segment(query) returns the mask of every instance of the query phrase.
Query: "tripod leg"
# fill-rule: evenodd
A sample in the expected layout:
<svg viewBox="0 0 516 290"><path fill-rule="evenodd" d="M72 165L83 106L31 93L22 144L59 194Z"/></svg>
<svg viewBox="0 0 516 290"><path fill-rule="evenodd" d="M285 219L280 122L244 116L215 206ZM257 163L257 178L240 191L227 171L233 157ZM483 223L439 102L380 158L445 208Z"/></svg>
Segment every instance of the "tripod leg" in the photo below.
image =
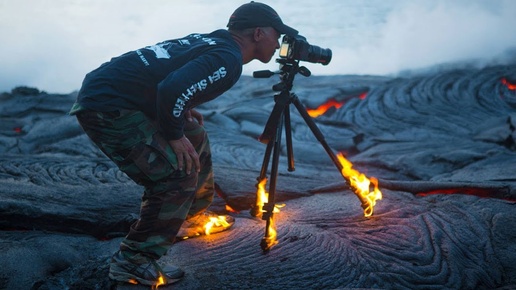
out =
<svg viewBox="0 0 516 290"><path fill-rule="evenodd" d="M322 133L313 120L309 115L306 109L295 94L293 94L292 101L299 112L303 118L305 122L311 130L316 138L321 144L337 168L341 172L343 168L340 162L335 154L331 148L327 143Z"/></svg>
<svg viewBox="0 0 516 290"><path fill-rule="evenodd" d="M294 158L292 140L292 134L290 118L290 113L289 106L285 107L284 115L285 123L286 145L287 149L288 165L288 171L293 172L291 171L295 171Z"/></svg>
<svg viewBox="0 0 516 290"><path fill-rule="evenodd" d="M282 113L276 132L273 143L274 143L271 170L271 174L269 187L268 202L264 204L263 208L263 212L262 219L266 221L265 234L260 244L263 252L268 252L273 245L277 244L276 236L276 232L274 222L275 194L276 188L276 184L278 172L279 159L281 148L281 140L282 132L284 125L284 116Z"/></svg>
<svg viewBox="0 0 516 290"><path fill-rule="evenodd" d="M251 208L250 213L252 216L257 217L261 215L262 213L262 207L261 203L262 198L261 198L259 190L259 186L262 181L267 178L267 172L270 159L272 151L273 148L275 143L273 139L267 144L265 152L259 177L257 177L257 185L256 183L257 193L256 200L254 206Z"/></svg>
<svg viewBox="0 0 516 290"><path fill-rule="evenodd" d="M311 130L317 139L319 141L326 151L339 171L342 172L344 168L339 159L332 150L325 140L323 135L313 120L308 114L305 107L301 103L297 97L298 96L294 96L292 101ZM381 198L381 193L378 187L377 181L373 183L374 187L374 191L359 189L357 192L357 187L353 186L353 182L350 181L349 177L344 176L344 173L343 176L348 184L360 201L361 205L364 209L364 215L367 217L372 215L374 205L376 200Z"/></svg>
<svg viewBox="0 0 516 290"><path fill-rule="evenodd" d="M252 207L250 211L251 215L256 217L262 215L262 202L263 198L261 197L260 188L260 183L266 183L267 171L272 151L274 146L279 124L282 120L285 109L288 103L288 98L285 97L289 95L285 93L280 94L275 96L275 104L273 109L266 123L265 129L262 134L258 139L261 142L267 144L265 152L259 177L257 179L257 185L256 183L257 192L256 201L254 207ZM262 185L265 187L265 184Z"/></svg>
<svg viewBox="0 0 516 290"><path fill-rule="evenodd" d="M265 152L260 173L260 175L257 179L259 182L267 176L267 171L269 163L270 158L272 151L274 143L274 140L271 141L273 142L270 142L267 144Z"/></svg>
<svg viewBox="0 0 516 290"><path fill-rule="evenodd" d="M283 115L278 125L275 138L274 137L273 148L272 163L271 167L269 189L268 202L264 206L264 213L262 219L266 220L270 217L272 218L274 208L275 204L275 198L276 184L278 172L279 160L281 148L281 139L283 127Z"/></svg>

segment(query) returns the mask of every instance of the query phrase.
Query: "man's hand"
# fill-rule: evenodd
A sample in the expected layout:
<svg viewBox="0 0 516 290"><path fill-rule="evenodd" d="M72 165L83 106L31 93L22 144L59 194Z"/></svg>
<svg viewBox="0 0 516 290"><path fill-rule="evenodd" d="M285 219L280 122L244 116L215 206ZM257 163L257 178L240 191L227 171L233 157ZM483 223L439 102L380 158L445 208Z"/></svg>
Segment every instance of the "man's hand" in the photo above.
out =
<svg viewBox="0 0 516 290"><path fill-rule="evenodd" d="M203 126L203 117L201 113L193 109L191 109L185 113L185 117L187 121L192 122L193 122L194 117L196 119L199 125Z"/></svg>
<svg viewBox="0 0 516 290"><path fill-rule="evenodd" d="M182 170L186 162L186 174L190 174L193 164L195 167L195 169L198 173L200 170L200 164L199 157L193 146L189 140L184 136L177 140L169 140L169 143L175 152L177 157L179 170Z"/></svg>
<svg viewBox="0 0 516 290"><path fill-rule="evenodd" d="M189 140L184 136L177 140L170 140L169 143L173 149L176 154L178 161L178 166L181 171L186 163L186 173L190 174L193 165L198 173L200 170L200 164L199 157L193 146ZM203 126L203 118L202 114L192 108L191 110L185 112L184 118L189 122L193 122L195 117L199 125Z"/></svg>

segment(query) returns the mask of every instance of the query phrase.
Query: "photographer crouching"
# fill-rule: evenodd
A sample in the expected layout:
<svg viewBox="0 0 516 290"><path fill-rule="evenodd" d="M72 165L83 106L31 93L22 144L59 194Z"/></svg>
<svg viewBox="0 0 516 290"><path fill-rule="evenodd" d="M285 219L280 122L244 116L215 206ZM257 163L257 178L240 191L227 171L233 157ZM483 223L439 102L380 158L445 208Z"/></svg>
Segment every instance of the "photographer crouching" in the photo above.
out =
<svg viewBox="0 0 516 290"><path fill-rule="evenodd" d="M207 210L213 200L214 184L209 141L203 126L203 116L193 108L201 104L214 99L232 87L240 77L243 65L255 59L267 64L280 46L279 39L282 34L294 37L298 34L296 30L284 24L273 8L259 2L251 2L238 7L229 18L227 30L218 30L205 34L195 33L128 52L112 59L86 75L76 101L69 114L75 115L84 131L103 153L136 183L144 187L139 219L132 225L119 250L113 255L110 265L109 277L118 282L137 283L154 286L174 283L184 277L184 271L173 265L160 265L156 262L167 252L177 238L200 235L204 233L203 226L216 214ZM212 233L228 229L235 222L231 216L223 216L224 222L212 227Z"/></svg>

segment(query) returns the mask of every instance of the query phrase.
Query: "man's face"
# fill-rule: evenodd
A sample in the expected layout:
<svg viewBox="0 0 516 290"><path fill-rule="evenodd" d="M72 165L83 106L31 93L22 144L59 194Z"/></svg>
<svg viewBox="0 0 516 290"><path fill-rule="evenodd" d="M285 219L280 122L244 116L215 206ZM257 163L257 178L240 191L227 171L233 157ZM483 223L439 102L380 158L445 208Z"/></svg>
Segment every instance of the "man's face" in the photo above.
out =
<svg viewBox="0 0 516 290"><path fill-rule="evenodd" d="M281 35L274 28L270 27L260 27L256 33L256 37L257 43L255 51L255 58L259 60L264 63L269 62L275 53L280 47L279 39Z"/></svg>

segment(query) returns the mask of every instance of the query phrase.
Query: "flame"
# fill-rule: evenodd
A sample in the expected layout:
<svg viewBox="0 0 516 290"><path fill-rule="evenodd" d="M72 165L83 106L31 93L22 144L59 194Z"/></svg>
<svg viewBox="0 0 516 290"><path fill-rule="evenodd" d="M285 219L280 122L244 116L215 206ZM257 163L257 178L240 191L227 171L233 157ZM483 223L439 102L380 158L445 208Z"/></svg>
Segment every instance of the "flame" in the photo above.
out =
<svg viewBox="0 0 516 290"><path fill-rule="evenodd" d="M225 207L226 211L234 213L239 213L239 211L234 209L230 206L226 204Z"/></svg>
<svg viewBox="0 0 516 290"><path fill-rule="evenodd" d="M273 215L271 215L268 225L269 225L266 232L266 236L262 239L261 246L263 251L267 251L275 245L279 243L277 240L277 233Z"/></svg>
<svg viewBox="0 0 516 290"><path fill-rule="evenodd" d="M210 235L211 231L211 229L215 226L229 227L231 225L226 221L226 217L222 215L220 215L216 217L209 217L209 221L204 225L205 233L206 235Z"/></svg>
<svg viewBox="0 0 516 290"><path fill-rule="evenodd" d="M268 202L268 194L265 190L265 186L267 182L267 178L264 178L259 182L257 191L256 196L256 206L258 210L259 213L263 212L263 205Z"/></svg>
<svg viewBox="0 0 516 290"><path fill-rule="evenodd" d="M258 210L259 213L264 212L263 208L264 204L268 203L269 195L269 193L265 191L265 186L267 182L267 178L263 178L258 184L258 187L256 195L257 195L256 202L256 206ZM284 207L284 203L283 205L275 205L274 210L273 208L273 213L278 213L280 212L279 208Z"/></svg>
<svg viewBox="0 0 516 290"><path fill-rule="evenodd" d="M159 275L156 285L153 286L152 289L158 289L159 286L164 285L165 285L165 280L164 276L160 273L160 277Z"/></svg>
<svg viewBox="0 0 516 290"><path fill-rule="evenodd" d="M330 99L325 103L319 106L318 108L314 109L307 109L308 114L313 118L322 115L329 109L334 106L337 110L338 109L346 102L339 102L333 99Z"/></svg>
<svg viewBox="0 0 516 290"><path fill-rule="evenodd" d="M277 238L277 233L274 220L274 213L278 213L280 212L279 208L286 206L283 204L281 205L274 205L273 212L271 214L267 224L266 231L266 236L262 240L261 246L264 251L269 249L278 243ZM268 203L269 199L269 193L264 190L267 182L267 178L264 178L258 183L257 190L256 206L259 213L264 213L263 206Z"/></svg>
<svg viewBox="0 0 516 290"><path fill-rule="evenodd" d="M337 157L343 168L341 172L342 176L347 180L350 186L359 198L361 202L364 209L364 216L367 217L371 216L373 214L373 210L377 200L382 200L382 194L378 187L378 180L372 176L370 180L363 174L352 168L352 163L345 158L340 152ZM370 191L371 182L374 186L373 191Z"/></svg>
<svg viewBox="0 0 516 290"><path fill-rule="evenodd" d="M516 84L510 83L509 80L508 82L506 78L502 78L502 84L506 85L509 90L516 90Z"/></svg>
<svg viewBox="0 0 516 290"><path fill-rule="evenodd" d="M159 276L157 280L155 285L150 287L152 288L150 289L158 289L159 286L167 284L165 278L162 273L159 273ZM135 279L129 279L127 282L131 284L136 285L140 283Z"/></svg>

